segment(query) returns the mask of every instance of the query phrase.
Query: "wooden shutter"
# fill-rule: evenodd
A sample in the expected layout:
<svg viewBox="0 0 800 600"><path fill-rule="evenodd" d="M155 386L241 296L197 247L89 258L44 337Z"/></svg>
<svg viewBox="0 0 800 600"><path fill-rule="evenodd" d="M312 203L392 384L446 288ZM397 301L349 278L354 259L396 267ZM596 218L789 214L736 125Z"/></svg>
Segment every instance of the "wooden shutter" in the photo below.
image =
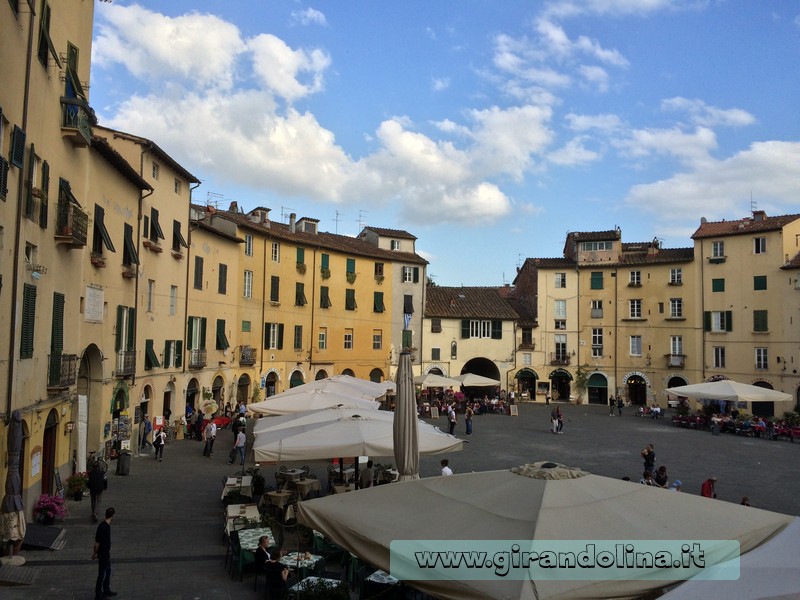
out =
<svg viewBox="0 0 800 600"><path fill-rule="evenodd" d="M206 349L206 331L207 321L205 317L200 317L200 332L199 349Z"/></svg>
<svg viewBox="0 0 800 600"><path fill-rule="evenodd" d="M284 329L284 325L285 324L282 323L278 324L278 330L277 349L281 350L283 347Z"/></svg>
<svg viewBox="0 0 800 600"><path fill-rule="evenodd" d="M346 272L349 273L355 273L355 259L351 258L347 258L346 261Z"/></svg>
<svg viewBox="0 0 800 600"><path fill-rule="evenodd" d="M15 125L13 130L9 160L10 164L14 165L20 169L23 169L24 165L24 157L26 141L26 136L25 131Z"/></svg>
<svg viewBox="0 0 800 600"><path fill-rule="evenodd" d="M462 319L461 324L461 339L470 339L470 320L466 319Z"/></svg>
<svg viewBox="0 0 800 600"><path fill-rule="evenodd" d="M170 351L170 341L165 339L165 344L163 354L163 364L165 368L171 365L172 357Z"/></svg>
<svg viewBox="0 0 800 600"><path fill-rule="evenodd" d="M119 352L123 350L122 343L124 338L124 334L123 330L124 326L125 307L118 305L117 308L116 324L116 328L115 351Z"/></svg>
<svg viewBox="0 0 800 600"><path fill-rule="evenodd" d="M269 339L270 323L266 323L264 324L263 347L265 349L269 349Z"/></svg>
<svg viewBox="0 0 800 600"><path fill-rule="evenodd" d="M502 339L502 320L491 320L491 339Z"/></svg>
<svg viewBox="0 0 800 600"><path fill-rule="evenodd" d="M61 353L63 350L63 330L65 298L63 294L54 291L53 300L53 306L51 332L51 351L54 353Z"/></svg>
<svg viewBox="0 0 800 600"><path fill-rule="evenodd" d="M174 366L178 368L182 367L183 351L183 340L176 340L175 345L175 362Z"/></svg>
<svg viewBox="0 0 800 600"><path fill-rule="evenodd" d="M35 171L35 151L34 144L31 142L29 153L29 158L27 180L27 189L25 199L25 216L30 219L33 219L35 206L33 192L33 187Z"/></svg>
<svg viewBox="0 0 800 600"><path fill-rule="evenodd" d="M227 265L220 263L219 268L219 272L218 293L223 294L227 294Z"/></svg>
<svg viewBox="0 0 800 600"><path fill-rule="evenodd" d="M413 283L419 283L419 267L413 267L412 273L413 275Z"/></svg>
<svg viewBox="0 0 800 600"><path fill-rule="evenodd" d="M189 316L188 320L187 335L187 348L190 350L195 348L194 331L194 325L196 317Z"/></svg>
<svg viewBox="0 0 800 600"><path fill-rule="evenodd" d="M296 262L299 264L304 264L304 248L298 246L297 251L297 255Z"/></svg>
<svg viewBox="0 0 800 600"><path fill-rule="evenodd" d="M194 288L199 290L203 290L203 258L196 255L195 259L194 282Z"/></svg>
<svg viewBox="0 0 800 600"><path fill-rule="evenodd" d="M37 289L34 285L24 284L23 293L22 322L20 341L20 358L32 358L34 349L35 312Z"/></svg>
<svg viewBox="0 0 800 600"><path fill-rule="evenodd" d="M725 311L725 331L728 332L732 331L732 311Z"/></svg>
<svg viewBox="0 0 800 600"><path fill-rule="evenodd" d="M127 322L126 351L133 351L134 349L136 312L136 308L129 307L127 310L128 317Z"/></svg>
<svg viewBox="0 0 800 600"><path fill-rule="evenodd" d="M48 204L49 182L49 165L47 161L44 161L42 165L42 180L40 186L40 205L39 224L41 228L46 229L48 221Z"/></svg>
<svg viewBox="0 0 800 600"><path fill-rule="evenodd" d="M707 332L711 331L712 324L711 313L710 311L704 311L703 318L703 329Z"/></svg>

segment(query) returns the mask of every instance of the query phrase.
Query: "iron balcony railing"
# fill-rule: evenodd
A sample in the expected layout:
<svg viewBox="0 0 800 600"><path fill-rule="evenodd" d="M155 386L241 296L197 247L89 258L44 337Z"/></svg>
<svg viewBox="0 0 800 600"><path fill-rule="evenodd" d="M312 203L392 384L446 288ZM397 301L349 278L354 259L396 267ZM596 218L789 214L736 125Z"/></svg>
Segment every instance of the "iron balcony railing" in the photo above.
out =
<svg viewBox="0 0 800 600"><path fill-rule="evenodd" d="M251 366L255 364L256 360L256 348L249 346L242 346L240 350L240 354L239 361L240 365L245 366Z"/></svg>
<svg viewBox="0 0 800 600"><path fill-rule="evenodd" d="M550 360L550 364L553 366L568 366L570 363L570 354L555 353L551 353Z"/></svg>
<svg viewBox="0 0 800 600"><path fill-rule="evenodd" d="M53 353L48 356L48 388L66 388L74 385L76 381L78 357L74 354Z"/></svg>
<svg viewBox="0 0 800 600"><path fill-rule="evenodd" d="M189 369L197 369L205 367L207 364L207 349L190 349L189 352Z"/></svg>
<svg viewBox="0 0 800 600"><path fill-rule="evenodd" d="M61 127L63 132L68 135L72 142L77 146L84 147L90 145L92 138L92 131L91 127L92 119L90 111L86 102L82 99L61 97L62 116Z"/></svg>
<svg viewBox="0 0 800 600"><path fill-rule="evenodd" d="M131 350L117 352L117 360L116 377L123 377L130 376L135 374L136 360L136 351Z"/></svg>
<svg viewBox="0 0 800 600"><path fill-rule="evenodd" d="M59 199L57 210L55 236L58 241L63 241L72 247L84 247L87 241L88 219L88 214L74 204L65 199Z"/></svg>

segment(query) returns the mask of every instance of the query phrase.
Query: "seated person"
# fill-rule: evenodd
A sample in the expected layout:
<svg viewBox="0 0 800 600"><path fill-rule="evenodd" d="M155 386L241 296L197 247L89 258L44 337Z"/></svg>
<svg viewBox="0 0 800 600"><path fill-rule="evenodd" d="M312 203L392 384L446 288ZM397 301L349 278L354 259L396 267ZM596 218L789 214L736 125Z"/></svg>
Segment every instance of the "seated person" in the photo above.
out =
<svg viewBox="0 0 800 600"><path fill-rule="evenodd" d="M373 486L374 480L374 475L373 464L374 464L372 460L368 460L367 463L366 468L362 469L360 473L359 482L360 488L368 488Z"/></svg>
<svg viewBox="0 0 800 600"><path fill-rule="evenodd" d="M267 597L271 599L281 599L285 597L288 591L287 582L289 575L289 568L279 561L286 553L283 548L279 548L265 564L264 569L266 573L266 579L268 587L268 593Z"/></svg>
<svg viewBox="0 0 800 600"><path fill-rule="evenodd" d="M259 539L259 544L255 551L255 562L256 566L259 571L263 570L266 564L270 559L270 554L268 550L269 539L268 536L261 536Z"/></svg>

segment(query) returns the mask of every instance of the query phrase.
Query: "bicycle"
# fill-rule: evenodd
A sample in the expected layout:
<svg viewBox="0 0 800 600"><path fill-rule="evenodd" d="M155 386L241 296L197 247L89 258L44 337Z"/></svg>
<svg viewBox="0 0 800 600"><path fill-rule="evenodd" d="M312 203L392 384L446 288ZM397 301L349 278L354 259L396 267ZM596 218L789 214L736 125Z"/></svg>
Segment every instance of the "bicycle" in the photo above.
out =
<svg viewBox="0 0 800 600"><path fill-rule="evenodd" d="M106 473L108 469L108 464L102 457L97 454L97 451L91 451L87 459L87 468L90 472L95 466L98 466L102 473Z"/></svg>

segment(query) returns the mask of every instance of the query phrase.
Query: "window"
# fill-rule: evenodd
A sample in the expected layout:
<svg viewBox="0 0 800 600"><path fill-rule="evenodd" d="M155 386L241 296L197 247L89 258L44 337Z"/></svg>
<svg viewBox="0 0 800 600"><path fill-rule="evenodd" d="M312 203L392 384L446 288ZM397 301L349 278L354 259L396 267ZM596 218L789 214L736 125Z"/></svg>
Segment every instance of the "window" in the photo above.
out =
<svg viewBox="0 0 800 600"><path fill-rule="evenodd" d="M402 349L408 349L413 348L413 331L408 329L402 329Z"/></svg>
<svg viewBox="0 0 800 600"><path fill-rule="evenodd" d="M732 331L732 311L706 311L704 314L704 331L708 331L718 333Z"/></svg>
<svg viewBox="0 0 800 600"><path fill-rule="evenodd" d="M390 245L391 250L395 251L400 250L400 241L398 240L391 240Z"/></svg>
<svg viewBox="0 0 800 600"><path fill-rule="evenodd" d="M524 353L522 353L522 362L523 366L532 366L532 354L528 352Z"/></svg>
<svg viewBox="0 0 800 600"><path fill-rule="evenodd" d="M194 264L194 289L203 290L203 265L204 261L203 257L195 256Z"/></svg>
<svg viewBox="0 0 800 600"><path fill-rule="evenodd" d="M670 301L670 318L676 319L683 318L683 304L681 298L671 298Z"/></svg>
<svg viewBox="0 0 800 600"><path fill-rule="evenodd" d="M277 242L272 242L271 247L271 258L273 262L280 262L280 244Z"/></svg>
<svg viewBox="0 0 800 600"><path fill-rule="evenodd" d="M148 281L147 290L146 303L147 309L146 307L147 312L152 312L154 308L155 282L154 280L149 279Z"/></svg>
<svg viewBox="0 0 800 600"><path fill-rule="evenodd" d="M169 312L170 316L174 316L177 311L177 304L178 286L172 285L170 287L170 299Z"/></svg>
<svg viewBox="0 0 800 600"><path fill-rule="evenodd" d="M356 272L356 263L355 259L351 258L347 258L346 261L346 274L353 274L353 276Z"/></svg>
<svg viewBox="0 0 800 600"><path fill-rule="evenodd" d="M521 346L525 348L533 348L533 342L532 327L521 327Z"/></svg>
<svg viewBox="0 0 800 600"><path fill-rule="evenodd" d="M36 315L36 302L37 290L36 286L29 284L23 284L23 295L22 318L20 337L20 359L32 358L34 350L34 338Z"/></svg>
<svg viewBox="0 0 800 600"><path fill-rule="evenodd" d="M434 348L431 348L431 360L434 361L440 361L441 359L441 352L440 348L436 347L432 347Z"/></svg>
<svg viewBox="0 0 800 600"><path fill-rule="evenodd" d="M635 287L641 286L641 271L637 270L633 270L629 272L629 285Z"/></svg>
<svg viewBox="0 0 800 600"><path fill-rule="evenodd" d="M247 332L247 333L251 332L251 321L247 320L243 320L241 323L241 331L243 332Z"/></svg>
<svg viewBox="0 0 800 600"><path fill-rule="evenodd" d="M329 255L325 253L321 253L321 269L329 269Z"/></svg>
<svg viewBox="0 0 800 600"><path fill-rule="evenodd" d="M124 226L124 235L123 258L123 265L127 267L131 267L139 264L138 254L133 239L133 230L132 225L125 223Z"/></svg>
<svg viewBox="0 0 800 600"><path fill-rule="evenodd" d="M349 311L354 311L357 307L355 295L355 289L346 289L345 304L345 309Z"/></svg>
<svg viewBox="0 0 800 600"><path fill-rule="evenodd" d="M277 349L279 350L283 348L284 325L281 323L265 323L264 349Z"/></svg>
<svg viewBox="0 0 800 600"><path fill-rule="evenodd" d="M326 286L320 286L320 308L326 309L332 306L330 299L329 292L329 288Z"/></svg>
<svg viewBox="0 0 800 600"><path fill-rule="evenodd" d="M602 328L592 328L592 357L597 358L603 358L603 332Z"/></svg>
<svg viewBox="0 0 800 600"><path fill-rule="evenodd" d="M173 365L176 357L176 340L165 340L164 352L163 357L163 366L167 368Z"/></svg>
<svg viewBox="0 0 800 600"><path fill-rule="evenodd" d="M383 296L383 292L374 292L374 297L373 308L374 312L379 313L383 313L385 310Z"/></svg>
<svg viewBox="0 0 800 600"><path fill-rule="evenodd" d="M344 336L344 344L343 346L345 350L353 350L353 329L349 329L345 329Z"/></svg>
<svg viewBox="0 0 800 600"><path fill-rule="evenodd" d="M555 300L554 305L554 317L557 319L566 319L566 300Z"/></svg>
<svg viewBox="0 0 800 600"><path fill-rule="evenodd" d="M243 298L252 298L253 280L253 271L247 270L244 271L243 294Z"/></svg>
<svg viewBox="0 0 800 600"><path fill-rule="evenodd" d="M475 338L479 338L502 339L502 320L472 320L466 319L462 321L462 339Z"/></svg>
<svg viewBox="0 0 800 600"><path fill-rule="evenodd" d="M725 359L725 347L713 347L713 354L714 368L726 368Z"/></svg>
<svg viewBox="0 0 800 600"><path fill-rule="evenodd" d="M40 159L35 153L33 142L30 146L28 168L26 199L24 209L25 217L31 220L35 220L35 199L33 193L33 189L37 187L37 175L39 167Z"/></svg>
<svg viewBox="0 0 800 600"><path fill-rule="evenodd" d="M555 360L559 362L563 362L568 359L567 346L567 336L564 334L558 334L554 336L555 348Z"/></svg>
<svg viewBox="0 0 800 600"><path fill-rule="evenodd" d="M246 256L253 256L253 236L250 234L245 234L245 238L244 251Z"/></svg>
<svg viewBox="0 0 800 600"><path fill-rule="evenodd" d="M308 303L304 291L304 283L296 282L296 291L295 306L304 306Z"/></svg>
<svg viewBox="0 0 800 600"><path fill-rule="evenodd" d="M753 310L753 332L768 332L768 310Z"/></svg>
<svg viewBox="0 0 800 600"><path fill-rule="evenodd" d="M554 323L554 329L559 330L566 330L566 320L560 319L556 319Z"/></svg>
<svg viewBox="0 0 800 600"><path fill-rule="evenodd" d="M642 356L642 335L634 335L629 337L630 356Z"/></svg>
<svg viewBox="0 0 800 600"><path fill-rule="evenodd" d="M178 195L182 194L181 193L182 187L181 181L175 177L174 182L174 193Z"/></svg>
<svg viewBox="0 0 800 600"><path fill-rule="evenodd" d="M717 278L712 280L712 292L725 292L725 278Z"/></svg>
<svg viewBox="0 0 800 600"><path fill-rule="evenodd" d="M764 347L755 347L755 369L760 370L764 370L768 369L768 349Z"/></svg>
<svg viewBox="0 0 800 600"><path fill-rule="evenodd" d="M602 300L591 300L591 318L603 318L603 309Z"/></svg>
<svg viewBox="0 0 800 600"><path fill-rule="evenodd" d="M374 265L374 277L377 279L382 279L384 276L384 263L380 262L376 262Z"/></svg>
<svg viewBox="0 0 800 600"><path fill-rule="evenodd" d="M402 269L402 281L406 283L419 283L419 267L404 266Z"/></svg>
<svg viewBox="0 0 800 600"><path fill-rule="evenodd" d="M272 275L270 282L270 302L278 303L280 300L280 293L279 295L280 287L280 277Z"/></svg>
<svg viewBox="0 0 800 600"><path fill-rule="evenodd" d="M612 250L612 241L590 241L588 242L580 242L580 250L588 252L595 251Z"/></svg>
<svg viewBox="0 0 800 600"><path fill-rule="evenodd" d="M305 249L302 247L298 247L296 250L296 261L297 265L304 265L305 263L304 259L305 253Z"/></svg>
<svg viewBox="0 0 800 600"><path fill-rule="evenodd" d="M145 352L144 369L149 370L160 367L160 363L156 354L154 350L153 343L153 339L145 339Z"/></svg>
<svg viewBox="0 0 800 600"><path fill-rule="evenodd" d="M181 224L178 220L173 220L173 237L172 248L173 252L178 253L182 253L181 247L188 248L188 244L183 237L181 231Z"/></svg>
<svg viewBox="0 0 800 600"><path fill-rule="evenodd" d="M327 347L327 328L320 328L318 335L318 350L325 350Z"/></svg>
<svg viewBox="0 0 800 600"><path fill-rule="evenodd" d="M724 241L713 241L712 244L712 258L725 258L725 250Z"/></svg>
<svg viewBox="0 0 800 600"><path fill-rule="evenodd" d="M555 277L554 288L566 288L566 273L555 273Z"/></svg>
<svg viewBox="0 0 800 600"><path fill-rule="evenodd" d="M757 237L753 239L754 243L754 254L761 254L766 253L766 237Z"/></svg>
<svg viewBox="0 0 800 600"><path fill-rule="evenodd" d="M49 57L52 57L57 66L60 68L61 64L58 54L50 37L50 25L51 11L48 3L44 0L42 0L41 13L40 28L38 44L38 58L43 66L47 69Z"/></svg>
<svg viewBox="0 0 800 600"><path fill-rule="evenodd" d="M206 339L206 317L196 317L190 316L188 319L187 342L187 350L192 350L205 349Z"/></svg>
<svg viewBox="0 0 800 600"><path fill-rule="evenodd" d="M670 270L670 274L669 285L682 285L682 268L671 268Z"/></svg>
<svg viewBox="0 0 800 600"><path fill-rule="evenodd" d="M159 179L160 170L160 166L157 162L153 161L152 164L152 177L155 181Z"/></svg>
<svg viewBox="0 0 800 600"><path fill-rule="evenodd" d="M630 299L629 302L629 318L633 319L637 319L642 318L642 299Z"/></svg>
<svg viewBox="0 0 800 600"><path fill-rule="evenodd" d="M294 350L298 351L302 351L302 340L303 336L302 335L303 329L302 325L295 325L294 327L293 346Z"/></svg>
<svg viewBox="0 0 800 600"><path fill-rule="evenodd" d="M403 297L403 315L413 315L414 311L413 304L413 295L405 294Z"/></svg>
<svg viewBox="0 0 800 600"><path fill-rule="evenodd" d="M441 318L432 318L431 321L431 332L434 333L441 333L442 331L442 327Z"/></svg>
<svg viewBox="0 0 800 600"><path fill-rule="evenodd" d="M455 340L451 342L451 360L456 360L458 352L457 351L458 346L456 341Z"/></svg>
<svg viewBox="0 0 800 600"><path fill-rule="evenodd" d="M673 355L683 355L682 336L670 336L670 353Z"/></svg>
<svg viewBox="0 0 800 600"><path fill-rule="evenodd" d="M373 330L372 341L372 346L373 350L382 350L382 330Z"/></svg>
<svg viewBox="0 0 800 600"><path fill-rule="evenodd" d="M225 295L227 291L227 265L221 263L219 264L218 281L218 293Z"/></svg>
<svg viewBox="0 0 800 600"><path fill-rule="evenodd" d="M754 286L754 290L758 291L767 289L767 276L754 276L753 278Z"/></svg>
<svg viewBox="0 0 800 600"><path fill-rule="evenodd" d="M159 212L155 207L151 207L150 223L150 227L149 238L152 242L157 243L159 239L165 239L162 228L160 226L159 216Z"/></svg>
<svg viewBox="0 0 800 600"><path fill-rule="evenodd" d="M591 272L590 279L590 289L603 289L603 272Z"/></svg>

